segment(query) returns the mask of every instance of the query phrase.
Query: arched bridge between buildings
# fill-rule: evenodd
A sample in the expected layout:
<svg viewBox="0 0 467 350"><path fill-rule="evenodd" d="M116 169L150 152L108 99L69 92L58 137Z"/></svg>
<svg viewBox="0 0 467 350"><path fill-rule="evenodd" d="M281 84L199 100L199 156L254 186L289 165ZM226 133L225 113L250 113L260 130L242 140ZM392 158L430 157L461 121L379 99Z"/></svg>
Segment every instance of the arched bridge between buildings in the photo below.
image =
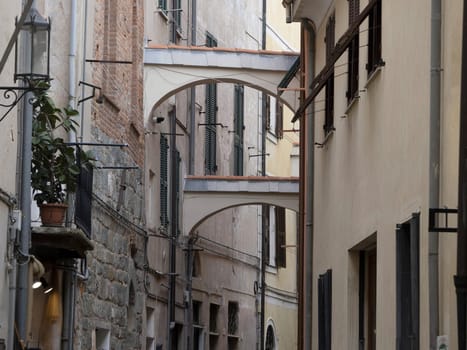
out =
<svg viewBox="0 0 467 350"><path fill-rule="evenodd" d="M176 93L190 87L211 82L243 84L265 92L278 98L293 111L297 110L299 105L299 80L296 76L298 54L290 52L261 51L234 49L173 46L151 46L144 49L144 105L145 117L148 118L152 111L165 100ZM287 85L287 89L277 90L281 84Z"/></svg>
<svg viewBox="0 0 467 350"><path fill-rule="evenodd" d="M299 201L298 197L299 189L299 180L295 177L265 177L219 176L189 176L185 178L183 193L183 234L191 234L205 220L213 215L226 209L245 205L266 204L283 207L298 212L299 208Z"/></svg>

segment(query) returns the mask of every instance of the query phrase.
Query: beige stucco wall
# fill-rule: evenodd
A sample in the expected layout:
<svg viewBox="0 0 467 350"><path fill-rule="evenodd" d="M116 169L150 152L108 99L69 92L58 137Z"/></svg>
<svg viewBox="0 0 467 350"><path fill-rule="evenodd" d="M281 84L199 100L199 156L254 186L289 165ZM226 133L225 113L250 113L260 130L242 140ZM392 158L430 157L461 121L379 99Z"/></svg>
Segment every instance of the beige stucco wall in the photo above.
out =
<svg viewBox="0 0 467 350"><path fill-rule="evenodd" d="M16 107L0 122L0 160L3 165L0 171L0 189L12 195L15 195L16 169L16 163L18 136L17 131L18 116ZM8 312L12 306L9 300L9 273L11 255L7 255L8 239L9 215L8 206L0 200L0 287L0 326L0 339L4 339L6 343L10 325L8 323ZM20 14L20 4L15 2L8 2L2 5L2 11L0 11L0 21L3 25L0 31L0 55L3 56L8 42L14 30L14 17ZM13 81L14 67L14 47L0 76L0 85L5 86L10 86L14 85ZM4 116L8 108L0 107L0 116Z"/></svg>
<svg viewBox="0 0 467 350"><path fill-rule="evenodd" d="M367 82L365 65L366 59L367 25L365 21L360 29L359 99L348 109L345 94L347 87L347 54L342 55L335 67L335 131L328 139L323 148L315 148L315 231L313 285L315 289L318 275L331 268L333 276L332 317L332 347L338 349L358 343L358 333L353 326L358 319L355 306L358 275L348 250L376 232L377 241L377 348L394 348L396 339L396 308L395 233L396 225L407 221L413 213L420 212L420 348L428 348L428 281L427 252L429 142L430 62L430 7L423 1L383 1L382 57L386 64L371 82ZM335 1L336 25L336 42L348 27L348 1ZM316 116L315 138L318 143L323 141L324 106L322 93L315 101ZM317 56L316 75L324 65L324 44L326 18L318 29L316 41ZM317 348L317 294L314 288L313 313L313 345ZM456 43L448 28L456 23L449 20L444 23L444 37L451 36L446 45ZM452 290L452 273L442 281ZM443 188L452 187L452 180L446 180L442 174ZM446 138L446 128L456 128L451 121L442 128ZM448 4L449 12L460 11L455 5ZM457 95L448 94L444 85L449 101ZM361 10L368 2L364 1L359 4ZM452 80L456 75L455 69L450 75ZM456 161L447 157L449 164ZM447 262L444 269L451 268ZM444 84L452 84L448 79Z"/></svg>

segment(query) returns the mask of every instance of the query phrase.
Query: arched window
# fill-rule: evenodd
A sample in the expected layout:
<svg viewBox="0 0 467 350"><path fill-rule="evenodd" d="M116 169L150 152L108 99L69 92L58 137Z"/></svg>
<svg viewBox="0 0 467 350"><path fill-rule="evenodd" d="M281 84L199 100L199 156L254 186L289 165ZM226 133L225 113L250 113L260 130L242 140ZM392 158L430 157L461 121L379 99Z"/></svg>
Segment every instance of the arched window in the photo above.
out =
<svg viewBox="0 0 467 350"><path fill-rule="evenodd" d="M274 330L271 324L267 328L265 345L265 349L268 350L274 350L276 349L275 340Z"/></svg>

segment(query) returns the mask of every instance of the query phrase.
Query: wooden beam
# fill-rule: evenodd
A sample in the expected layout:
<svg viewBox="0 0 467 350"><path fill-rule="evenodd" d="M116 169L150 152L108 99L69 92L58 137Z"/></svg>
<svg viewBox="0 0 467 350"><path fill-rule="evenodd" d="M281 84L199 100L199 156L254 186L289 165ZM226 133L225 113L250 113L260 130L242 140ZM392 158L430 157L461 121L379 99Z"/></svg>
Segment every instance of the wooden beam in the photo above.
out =
<svg viewBox="0 0 467 350"><path fill-rule="evenodd" d="M333 73L335 63L346 50L353 39L358 34L360 25L368 16L378 0L370 0L369 4L364 8L355 21L342 36L338 41L335 46L330 60L317 76L315 77L310 85L311 91L299 108L292 119L292 123L301 117L304 112L325 85L327 81Z"/></svg>

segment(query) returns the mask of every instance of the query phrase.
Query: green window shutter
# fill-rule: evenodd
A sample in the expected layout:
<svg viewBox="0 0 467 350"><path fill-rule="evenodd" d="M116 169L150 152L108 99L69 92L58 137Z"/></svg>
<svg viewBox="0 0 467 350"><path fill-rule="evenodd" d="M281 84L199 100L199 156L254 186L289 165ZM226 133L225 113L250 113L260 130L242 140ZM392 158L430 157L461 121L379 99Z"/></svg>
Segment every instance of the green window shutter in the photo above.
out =
<svg viewBox="0 0 467 350"><path fill-rule="evenodd" d="M168 216L168 150L169 148L167 138L161 135L160 142L160 216L161 226L167 227L169 223Z"/></svg>
<svg viewBox="0 0 467 350"><path fill-rule="evenodd" d="M234 106L234 175L241 176L243 175L243 145L244 139L243 134L244 130L244 87L240 85L235 85Z"/></svg>
<svg viewBox="0 0 467 350"><path fill-rule="evenodd" d="M285 208L280 207L276 207L275 210L276 239L276 266L286 268L286 227Z"/></svg>
<svg viewBox="0 0 467 350"><path fill-rule="evenodd" d="M205 175L214 175L217 171L217 165L216 161L217 155L217 151L216 147L217 141L217 91L217 84L211 83L206 85L206 108L205 121L206 125L205 140ZM206 39L206 47L217 47L217 42L213 36L208 33Z"/></svg>
<svg viewBox="0 0 467 350"><path fill-rule="evenodd" d="M167 0L158 0L158 8L162 10L166 13L167 13Z"/></svg>

